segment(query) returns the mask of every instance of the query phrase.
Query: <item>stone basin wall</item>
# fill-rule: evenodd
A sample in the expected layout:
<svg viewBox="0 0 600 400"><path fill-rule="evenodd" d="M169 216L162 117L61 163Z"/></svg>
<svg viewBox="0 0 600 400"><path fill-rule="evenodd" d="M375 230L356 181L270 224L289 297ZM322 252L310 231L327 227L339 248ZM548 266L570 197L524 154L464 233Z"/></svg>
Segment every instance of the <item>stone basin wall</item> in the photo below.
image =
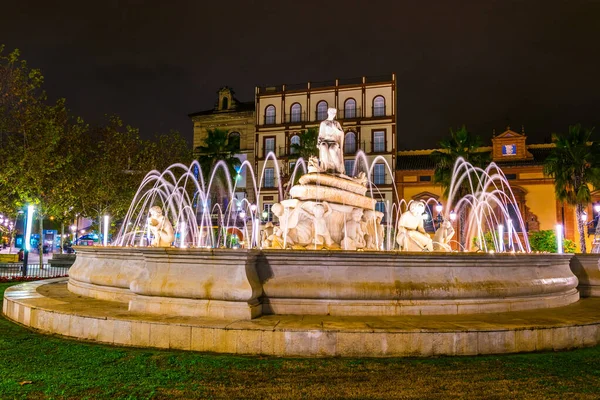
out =
<svg viewBox="0 0 600 400"><path fill-rule="evenodd" d="M89 247L77 248L78 257L70 271L69 290L84 296L129 303L129 310L168 315L211 316L249 319L265 314L345 315L353 316L429 314L460 314L508 311L565 306L579 300L578 280L571 270L569 262L573 255L539 254L430 253L262 250Z"/></svg>

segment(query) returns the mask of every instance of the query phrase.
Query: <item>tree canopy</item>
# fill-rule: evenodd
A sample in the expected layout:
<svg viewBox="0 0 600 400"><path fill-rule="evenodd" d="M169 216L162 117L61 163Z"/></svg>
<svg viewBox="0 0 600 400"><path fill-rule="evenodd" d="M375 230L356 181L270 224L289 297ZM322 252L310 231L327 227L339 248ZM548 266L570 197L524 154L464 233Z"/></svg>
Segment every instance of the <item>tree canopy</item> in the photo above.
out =
<svg viewBox="0 0 600 400"><path fill-rule="evenodd" d="M555 147L545 161L544 172L554 179L555 192L557 199L575 206L580 238L580 246L582 254L586 252L585 233L585 224L582 218L585 208L591 201L591 188L600 188L600 143L592 141L592 129L583 128L580 124L569 126L567 134L553 134L552 137Z"/></svg>

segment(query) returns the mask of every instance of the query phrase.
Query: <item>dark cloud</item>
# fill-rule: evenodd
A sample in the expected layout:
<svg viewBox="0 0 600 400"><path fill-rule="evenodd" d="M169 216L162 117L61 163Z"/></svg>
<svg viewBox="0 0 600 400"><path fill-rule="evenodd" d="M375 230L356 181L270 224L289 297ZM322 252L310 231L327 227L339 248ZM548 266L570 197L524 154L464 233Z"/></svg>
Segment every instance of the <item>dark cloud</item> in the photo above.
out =
<svg viewBox="0 0 600 400"><path fill-rule="evenodd" d="M396 72L398 81L398 135L401 148L433 147L451 126L465 125L485 137L509 124L519 129L523 124L531 140L541 141L553 131L564 131L570 123L580 122L588 126L600 126L600 82L596 70L600 63L598 19L600 12L599 1L525 0L431 0L427 2L369 0L281 2L272 0L212 2L111 0L103 2L12 2L2 6L0 17L0 40L10 48L18 47L31 65L43 69L50 96L66 97L73 110L92 121L114 112L147 135L175 127L191 138L192 128L186 114L213 107L216 89L225 85L233 87L241 100L252 101L255 85L304 82Z"/></svg>

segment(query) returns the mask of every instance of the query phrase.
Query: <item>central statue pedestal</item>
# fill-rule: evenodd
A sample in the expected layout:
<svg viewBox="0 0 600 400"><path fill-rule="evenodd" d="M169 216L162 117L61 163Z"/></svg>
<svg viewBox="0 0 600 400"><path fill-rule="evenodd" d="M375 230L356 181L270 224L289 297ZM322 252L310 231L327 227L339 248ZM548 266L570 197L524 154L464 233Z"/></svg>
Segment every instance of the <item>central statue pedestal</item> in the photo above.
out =
<svg viewBox="0 0 600 400"><path fill-rule="evenodd" d="M308 173L301 177L298 184L291 188L290 193L291 199L284 200L274 205L272 210L279 219L280 225L274 228L273 234L263 243L263 247L274 248L313 249L317 248L353 250L361 249L370 250L380 249L383 243L384 233L381 223L384 213L375 210L376 200L366 196L366 180L343 175L323 173Z"/></svg>

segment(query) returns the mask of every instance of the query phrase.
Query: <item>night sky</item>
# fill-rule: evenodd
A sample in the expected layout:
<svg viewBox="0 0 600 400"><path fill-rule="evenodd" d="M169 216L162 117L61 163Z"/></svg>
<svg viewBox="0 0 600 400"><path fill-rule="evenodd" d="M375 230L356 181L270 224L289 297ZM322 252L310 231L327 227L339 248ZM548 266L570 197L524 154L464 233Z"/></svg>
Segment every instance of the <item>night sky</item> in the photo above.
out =
<svg viewBox="0 0 600 400"><path fill-rule="evenodd" d="M398 81L398 132L400 149L430 148L448 134L448 128L466 124L468 129L488 140L494 128L499 134L508 125L519 132L523 124L530 143L544 141L553 132L565 132L569 124L580 122L585 126L596 126L595 137L600 137L600 1L533 1L485 0L463 1L442 0L416 1L197 1L31 1L4 2L0 7L0 40L9 51L17 47L32 67L40 68L46 77L45 87L51 98L65 97L71 110L91 123L101 122L103 114L119 114L126 123L140 128L143 137L177 128L191 141L193 124L186 114L212 108L220 86L231 86L240 101L253 101L255 85L320 81L396 72Z"/></svg>

